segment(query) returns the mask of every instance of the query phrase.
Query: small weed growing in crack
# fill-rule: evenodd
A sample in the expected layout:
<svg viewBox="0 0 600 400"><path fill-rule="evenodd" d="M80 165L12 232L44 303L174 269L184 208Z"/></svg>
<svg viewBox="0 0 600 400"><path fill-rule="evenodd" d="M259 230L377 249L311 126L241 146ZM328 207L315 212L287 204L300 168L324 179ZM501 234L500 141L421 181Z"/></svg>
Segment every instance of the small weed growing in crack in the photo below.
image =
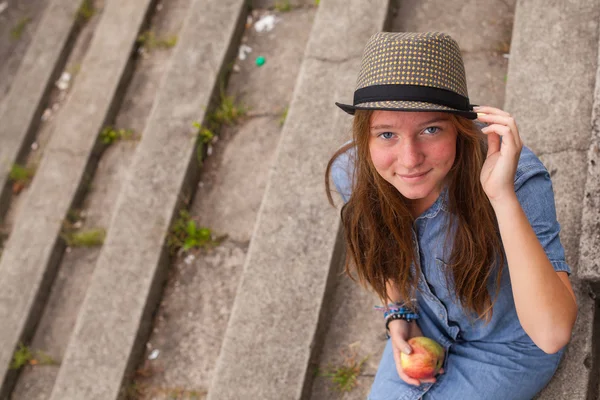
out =
<svg viewBox="0 0 600 400"><path fill-rule="evenodd" d="M238 120L242 117L246 115L247 109L243 106L237 102L234 96L227 96L222 90L220 98L220 102L216 110L209 116L209 120L216 124L223 124L232 125Z"/></svg>
<svg viewBox="0 0 600 400"><path fill-rule="evenodd" d="M203 152L204 146L209 145L213 140L216 134L210 129L202 126L199 122L196 121L192 123L194 127L197 131L197 135L199 139L197 147L197 159L200 166L203 161Z"/></svg>
<svg viewBox="0 0 600 400"><path fill-rule="evenodd" d="M155 33L155 32L151 30L147 30L138 36L137 41L146 51L150 52L156 49L166 49L174 47L177 43L178 37L174 35L166 38L158 38Z"/></svg>
<svg viewBox="0 0 600 400"><path fill-rule="evenodd" d="M197 129L197 133L199 137L200 142L204 144L208 144L208 143L212 142L213 139L215 135L213 131L207 128L203 127L200 123L196 121L197 122L193 122L193 126Z"/></svg>
<svg viewBox="0 0 600 400"><path fill-rule="evenodd" d="M215 137L217 132L222 125L234 125L238 120L246 115L248 110L245 107L238 103L234 96L228 96L225 94L222 81L221 85L220 100L215 110L206 116L206 124L204 125L197 121L193 122L193 126L199 139L198 141L197 154L198 163L201 165L203 160L203 152L204 146L209 145Z"/></svg>
<svg viewBox="0 0 600 400"><path fill-rule="evenodd" d="M35 169L33 168L22 166L18 164L14 164L11 169L9 173L9 178L13 183L13 193L17 194L30 183L35 173Z"/></svg>
<svg viewBox="0 0 600 400"><path fill-rule="evenodd" d="M82 22L86 22L95 14L96 10L93 3L93 0L83 0L78 10L76 15L78 19Z"/></svg>
<svg viewBox="0 0 600 400"><path fill-rule="evenodd" d="M11 35L12 39L16 40L20 39L27 25L31 22L31 18L29 17L22 17L13 28L11 31Z"/></svg>
<svg viewBox="0 0 600 400"><path fill-rule="evenodd" d="M314 3L316 7L317 5L317 8L320 4L320 0L315 0Z"/></svg>
<svg viewBox="0 0 600 400"><path fill-rule="evenodd" d="M281 1L276 1L275 5L275 9L280 12L288 12L292 10L292 6L289 0L283 0Z"/></svg>
<svg viewBox="0 0 600 400"><path fill-rule="evenodd" d="M213 234L210 228L200 226L194 221L186 210L181 210L178 218L174 223L167 241L168 246L173 254L180 248L186 251L195 248L210 248L219 244L225 237L213 238Z"/></svg>
<svg viewBox="0 0 600 400"><path fill-rule="evenodd" d="M14 352L12 361L11 362L10 369L14 370L19 369L28 364L31 365L56 365L59 363L50 356L44 352L39 350L33 351L27 346L20 342L18 349Z"/></svg>
<svg viewBox="0 0 600 400"><path fill-rule="evenodd" d="M103 129L100 135L101 139L104 144L109 145L119 140L127 140L133 138L133 130L123 129L116 129L110 126Z"/></svg>
<svg viewBox="0 0 600 400"><path fill-rule="evenodd" d="M34 358L33 354L29 348L22 343L19 343L19 348L14 352L13 357L10 368L14 370L19 369L30 362Z"/></svg>
<svg viewBox="0 0 600 400"><path fill-rule="evenodd" d="M361 372L362 367L368 358L369 356L365 357L361 361L357 361L357 353L353 345L350 345L350 349L348 353L341 352L344 359L341 365L335 366L330 365L323 371L316 370L316 374L322 376L330 378L332 383L334 384L334 390L341 392L349 392L358 384L357 379Z"/></svg>
<svg viewBox="0 0 600 400"><path fill-rule="evenodd" d="M280 126L283 126L287 118L289 107L286 107L282 113L282 114L279 119L279 122Z"/></svg>

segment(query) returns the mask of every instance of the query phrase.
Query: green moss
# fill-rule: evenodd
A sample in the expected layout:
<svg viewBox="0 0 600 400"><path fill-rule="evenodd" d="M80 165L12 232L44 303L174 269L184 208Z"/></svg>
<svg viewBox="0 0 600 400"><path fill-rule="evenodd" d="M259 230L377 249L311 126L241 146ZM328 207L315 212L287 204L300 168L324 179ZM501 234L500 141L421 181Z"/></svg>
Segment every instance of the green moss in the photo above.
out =
<svg viewBox="0 0 600 400"><path fill-rule="evenodd" d="M11 35L12 39L16 40L20 39L27 25L31 22L31 18L29 17L22 17L13 28L11 31Z"/></svg>
<svg viewBox="0 0 600 400"><path fill-rule="evenodd" d="M279 119L279 122L280 126L283 126L287 118L287 116L289 108L287 106L282 113L282 114Z"/></svg>
<svg viewBox="0 0 600 400"><path fill-rule="evenodd" d="M93 247L100 246L103 244L106 234L106 230L99 228L94 229L90 229L78 232L65 232L61 235L66 242L69 247Z"/></svg>
<svg viewBox="0 0 600 400"><path fill-rule="evenodd" d="M280 1L276 1L275 5L275 9L280 12L288 12L292 10L292 6L289 0L282 0Z"/></svg>
<svg viewBox="0 0 600 400"><path fill-rule="evenodd" d="M83 0L77 12L77 16L82 22L86 22L92 17L93 17L96 11L95 6L94 8L93 0Z"/></svg>
<svg viewBox="0 0 600 400"><path fill-rule="evenodd" d="M156 49L165 49L174 47L177 43L178 39L175 35L167 37L162 38L158 38L155 33L155 32L151 30L147 30L138 36L137 41L143 48L150 52Z"/></svg>
<svg viewBox="0 0 600 400"><path fill-rule="evenodd" d="M132 130L126 129L116 129L110 126L103 129L100 135L101 140L104 144L109 145L119 140L124 140L131 139L134 134Z"/></svg>

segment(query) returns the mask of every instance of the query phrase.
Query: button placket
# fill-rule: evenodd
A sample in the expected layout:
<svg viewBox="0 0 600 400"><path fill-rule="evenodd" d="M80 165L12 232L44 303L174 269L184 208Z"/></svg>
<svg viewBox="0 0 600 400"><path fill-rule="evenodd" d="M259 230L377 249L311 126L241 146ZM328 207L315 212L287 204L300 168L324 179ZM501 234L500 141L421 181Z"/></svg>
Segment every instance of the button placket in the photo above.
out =
<svg viewBox="0 0 600 400"><path fill-rule="evenodd" d="M446 328L451 337L456 338L460 330L458 327L450 326L448 314L448 311L442 302L432 293L430 285L423 273L423 268L421 260L419 244L417 239L417 235L413 226L412 231L412 238L413 242L421 269L419 280L423 282L421 286L425 295L430 298L437 310L436 314L440 321ZM444 337L441 341L445 341Z"/></svg>

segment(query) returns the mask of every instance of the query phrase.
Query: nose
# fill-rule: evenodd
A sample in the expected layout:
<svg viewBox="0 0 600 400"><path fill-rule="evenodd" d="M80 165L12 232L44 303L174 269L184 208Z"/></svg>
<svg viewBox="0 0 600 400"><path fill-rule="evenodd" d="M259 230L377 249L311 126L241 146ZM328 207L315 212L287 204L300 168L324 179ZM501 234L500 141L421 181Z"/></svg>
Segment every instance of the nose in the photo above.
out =
<svg viewBox="0 0 600 400"><path fill-rule="evenodd" d="M421 148L420 149L420 145L413 140L409 139L408 140L404 140L399 144L400 148L398 155L398 160L401 165L406 169L406 173L413 171L422 163L424 159L424 155Z"/></svg>

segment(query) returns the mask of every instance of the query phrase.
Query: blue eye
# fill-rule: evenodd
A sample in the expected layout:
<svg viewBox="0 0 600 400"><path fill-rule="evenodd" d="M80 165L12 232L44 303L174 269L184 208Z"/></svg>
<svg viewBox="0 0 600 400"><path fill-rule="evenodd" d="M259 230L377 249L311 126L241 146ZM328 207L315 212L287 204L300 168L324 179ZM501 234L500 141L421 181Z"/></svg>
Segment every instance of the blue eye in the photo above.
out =
<svg viewBox="0 0 600 400"><path fill-rule="evenodd" d="M384 132L379 135L379 136L383 138L388 140L393 138L394 134L391 132Z"/></svg>
<svg viewBox="0 0 600 400"><path fill-rule="evenodd" d="M428 134L429 135L434 135L438 133L439 133L440 128L438 127L433 126L425 129L424 132Z"/></svg>

